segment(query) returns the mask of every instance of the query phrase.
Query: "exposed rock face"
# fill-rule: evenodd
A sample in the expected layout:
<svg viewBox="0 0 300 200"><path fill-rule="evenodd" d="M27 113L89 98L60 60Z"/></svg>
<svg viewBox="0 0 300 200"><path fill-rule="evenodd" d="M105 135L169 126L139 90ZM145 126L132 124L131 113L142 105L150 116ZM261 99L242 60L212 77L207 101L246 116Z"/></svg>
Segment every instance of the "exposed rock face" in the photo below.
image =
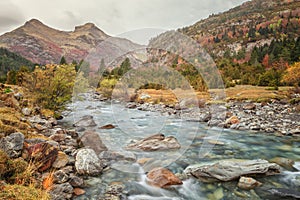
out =
<svg viewBox="0 0 300 200"><path fill-rule="evenodd" d="M258 181L250 177L242 177L239 179L238 186L238 187L245 190L249 190L259 186L263 184Z"/></svg>
<svg viewBox="0 0 300 200"><path fill-rule="evenodd" d="M101 165L100 161L96 154L94 150L90 149L80 149L77 154L76 157L75 166L76 170L79 174L92 175L96 175L102 172L103 168Z"/></svg>
<svg viewBox="0 0 300 200"><path fill-rule="evenodd" d="M97 125L93 119L93 116L87 115L85 116L83 116L80 120L75 123L74 124L75 127L92 127Z"/></svg>
<svg viewBox="0 0 300 200"><path fill-rule="evenodd" d="M229 181L240 178L242 176L268 175L272 175L280 173L280 166L274 163L269 163L267 160L257 160L225 160L215 163L211 165L207 165L191 166L186 169L185 172L187 175L195 177L204 182L227 181Z"/></svg>
<svg viewBox="0 0 300 200"><path fill-rule="evenodd" d="M181 185L182 183L182 181L169 170L164 168L156 168L152 170L147 174L148 182L148 183L154 186L162 188L167 187L173 185Z"/></svg>
<svg viewBox="0 0 300 200"><path fill-rule="evenodd" d="M181 146L175 137L171 136L166 137L162 134L157 134L136 142L132 144L129 144L126 148L129 150L136 150L151 151L166 150L177 149L181 148Z"/></svg>
<svg viewBox="0 0 300 200"><path fill-rule="evenodd" d="M3 149L10 158L15 158L20 156L22 152L24 140L24 135L21 133L13 133L8 136L5 137L0 140L0 148Z"/></svg>
<svg viewBox="0 0 300 200"><path fill-rule="evenodd" d="M92 149L96 152L97 155L104 151L107 151L107 147L105 145L102 141L98 133L93 131L86 131L80 139L81 142L84 147Z"/></svg>

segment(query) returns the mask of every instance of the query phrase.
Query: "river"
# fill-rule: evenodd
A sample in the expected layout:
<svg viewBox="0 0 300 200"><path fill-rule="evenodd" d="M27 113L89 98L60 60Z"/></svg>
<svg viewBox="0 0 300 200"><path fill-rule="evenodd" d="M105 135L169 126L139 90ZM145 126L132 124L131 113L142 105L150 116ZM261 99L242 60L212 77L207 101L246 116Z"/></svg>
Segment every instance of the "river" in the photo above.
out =
<svg viewBox="0 0 300 200"><path fill-rule="evenodd" d="M119 152L128 157L145 158L152 159L143 168L135 162L125 160L114 163L98 177L89 177L86 181L89 187L85 188L86 194L76 199L98 199L112 182L122 183L125 187L123 191L124 197L130 200L193 200L210 199L215 200L228 199L232 200L237 199L281 199L271 195L266 191L270 188L285 188L299 191L300 183L300 139L295 137L286 136L282 137L256 132L231 130L218 128L212 128L198 122L189 121L155 112L140 111L135 109L128 109L118 101L114 103L97 101L87 97L80 101L76 101L69 105L69 111L64 113L65 117L62 121L63 125L69 127L75 122L85 115L92 115L98 126L93 130L98 132L101 138L109 150ZM296 161L292 171L284 170L279 175L255 178L264 184L260 187L249 191L242 190L237 187L237 181L218 183L203 183L197 180L191 178L183 181L183 185L171 187L167 189L161 189L151 186L146 183L146 179L145 172L156 166L162 166L168 168L174 173L181 174L187 166L202 163L210 163L226 159L264 159L269 160L276 157L284 157ZM150 152L137 152L127 151L123 148L131 142L151 135L156 133L162 133L167 136L171 135L177 138L182 147L176 151ZM111 124L116 125L116 128L108 130L98 129L98 127L107 124Z"/></svg>

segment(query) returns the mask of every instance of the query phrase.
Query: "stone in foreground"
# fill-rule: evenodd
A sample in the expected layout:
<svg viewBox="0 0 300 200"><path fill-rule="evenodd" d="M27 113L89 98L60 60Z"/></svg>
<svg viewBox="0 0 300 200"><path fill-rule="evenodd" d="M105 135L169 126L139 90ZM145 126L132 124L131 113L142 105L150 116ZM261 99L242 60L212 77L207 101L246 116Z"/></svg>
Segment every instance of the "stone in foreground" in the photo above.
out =
<svg viewBox="0 0 300 200"><path fill-rule="evenodd" d="M246 190L250 190L256 188L254 187L258 187L262 185L262 183L250 177L242 177L239 179L238 186L240 188Z"/></svg>
<svg viewBox="0 0 300 200"><path fill-rule="evenodd" d="M234 180L239 178L242 176L268 175L272 175L280 173L280 166L274 163L270 163L265 160L257 159L259 160L224 160L210 165L206 165L190 166L184 171L188 176L192 176L204 182L228 181Z"/></svg>
<svg viewBox="0 0 300 200"><path fill-rule="evenodd" d="M181 146L175 137L171 136L167 136L166 138L163 134L157 134L149 137L136 142L128 145L125 149L132 150L153 151L166 150L176 149L180 149L181 147Z"/></svg>
<svg viewBox="0 0 300 200"><path fill-rule="evenodd" d="M1 139L0 140L0 148L4 150L10 158L16 158L20 156L22 152L24 140L24 135L21 133L13 133Z"/></svg>
<svg viewBox="0 0 300 200"><path fill-rule="evenodd" d="M80 143L83 147L92 149L97 153L95 154L99 154L104 151L107 151L107 148L101 139L98 133L93 131L85 131L83 135L80 138Z"/></svg>
<svg viewBox="0 0 300 200"><path fill-rule="evenodd" d="M148 180L146 181L151 185L158 187L163 188L173 185L181 185L182 183L182 181L169 170L164 168L158 167L160 168L155 168L148 173L147 176Z"/></svg>
<svg viewBox="0 0 300 200"><path fill-rule="evenodd" d="M96 175L101 173L103 169L103 167L102 167L99 159L96 154L94 150L90 149L80 149L77 154L76 157L75 166L76 170L79 174L86 175Z"/></svg>

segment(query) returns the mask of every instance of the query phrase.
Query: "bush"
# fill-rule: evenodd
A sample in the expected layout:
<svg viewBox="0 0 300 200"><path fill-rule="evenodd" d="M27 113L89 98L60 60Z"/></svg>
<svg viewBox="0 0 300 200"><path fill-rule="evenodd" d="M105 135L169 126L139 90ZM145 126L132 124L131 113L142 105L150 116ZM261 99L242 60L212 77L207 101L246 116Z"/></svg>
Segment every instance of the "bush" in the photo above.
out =
<svg viewBox="0 0 300 200"><path fill-rule="evenodd" d="M34 95L36 103L44 107L44 108L52 110L56 112L62 110L66 104L71 98L75 79L76 73L74 65L47 65L42 67L36 67L33 73L29 75L27 74L26 80L22 80L22 84L30 90Z"/></svg>

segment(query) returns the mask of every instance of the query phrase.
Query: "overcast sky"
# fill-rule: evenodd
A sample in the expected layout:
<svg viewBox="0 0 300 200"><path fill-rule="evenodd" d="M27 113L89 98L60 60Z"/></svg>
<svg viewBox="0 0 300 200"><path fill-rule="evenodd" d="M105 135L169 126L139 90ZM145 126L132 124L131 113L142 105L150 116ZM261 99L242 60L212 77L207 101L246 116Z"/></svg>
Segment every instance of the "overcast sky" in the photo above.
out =
<svg viewBox="0 0 300 200"><path fill-rule="evenodd" d="M138 38L135 33L129 34L134 30L144 29L150 35L159 30L164 30L175 29L194 24L201 19L208 17L210 14L225 11L246 1L247 0L1 0L0 5L0 34L10 31L23 24L27 21L33 18L38 19L47 25L54 28L71 31L76 25L80 25L89 22L93 22L102 30L111 36L130 35ZM124 34L126 32L130 33Z"/></svg>

